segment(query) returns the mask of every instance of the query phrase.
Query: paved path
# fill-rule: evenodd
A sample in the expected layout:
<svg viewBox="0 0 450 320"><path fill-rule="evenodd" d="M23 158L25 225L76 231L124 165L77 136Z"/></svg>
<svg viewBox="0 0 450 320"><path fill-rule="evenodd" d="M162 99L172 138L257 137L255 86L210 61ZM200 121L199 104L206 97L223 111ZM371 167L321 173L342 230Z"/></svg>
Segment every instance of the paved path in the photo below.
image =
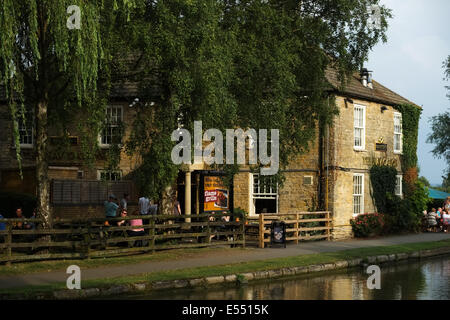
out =
<svg viewBox="0 0 450 320"><path fill-rule="evenodd" d="M270 248L262 249L250 248L243 250L233 250L225 252L209 252L205 254L194 255L194 257L186 258L181 261L175 260L142 262L137 264L95 268L82 270L82 279L87 280L140 274L160 271L164 271L188 268L219 265L253 261L310 254L326 252L334 252L343 250L367 247L386 246L419 242L429 242L450 239L450 234L446 233L427 233L421 234L394 236L377 239L363 240L352 240L333 242L317 242L303 243L296 245L288 245L287 249L281 248ZM68 275L63 271L55 272L27 274L28 275L0 276L0 289L6 289L10 288L49 284L65 282Z"/></svg>

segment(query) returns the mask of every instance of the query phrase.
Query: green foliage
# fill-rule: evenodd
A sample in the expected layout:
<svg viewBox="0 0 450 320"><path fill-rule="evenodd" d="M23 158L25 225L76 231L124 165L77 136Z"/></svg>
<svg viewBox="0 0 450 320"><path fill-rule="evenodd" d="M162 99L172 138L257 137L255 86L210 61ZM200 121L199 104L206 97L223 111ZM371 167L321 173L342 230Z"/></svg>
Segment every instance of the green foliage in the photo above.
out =
<svg viewBox="0 0 450 320"><path fill-rule="evenodd" d="M448 190L450 178L450 133L449 129L450 123L450 111L447 111L431 118L430 122L430 126L432 129L432 133L428 137L427 142L435 144L435 147L432 152L435 157L439 159L444 158L447 163L447 169L444 177L443 178L443 185L444 189ZM444 62L443 65L444 70L445 80L450 80L450 55ZM450 100L450 86L445 86L449 90L448 97Z"/></svg>
<svg viewBox="0 0 450 320"><path fill-rule="evenodd" d="M92 0L87 1L71 0L46 1L42 0L1 0L0 5L0 83L6 90L6 97L14 124L13 131L19 169L21 169L21 155L17 120L23 116L25 107L31 109L35 117L36 168L38 201L37 209L39 216L45 218L44 228L51 224L49 189L48 165L51 154L60 159L72 158L72 154L64 155L65 150L69 149L63 138L61 144L50 151L48 141L50 127L54 135L65 137L72 126L80 126L79 134L82 135L82 150L91 152L85 159L95 159L97 148L86 148L88 140L93 146L98 137L92 133L98 133L104 121L106 99L109 95L109 79L113 70L110 66L117 51L116 34L128 23L130 10L136 9L136 0L116 0L112 1ZM72 5L77 5L81 11L81 29L72 30L67 27L67 8Z"/></svg>
<svg viewBox="0 0 450 320"><path fill-rule="evenodd" d="M432 152L435 157L440 159L442 158L446 161L448 166L447 170L450 174L450 130L448 129L450 126L450 111L447 111L431 118L430 125L432 132L428 137L427 142L435 144L435 146Z"/></svg>
<svg viewBox="0 0 450 320"><path fill-rule="evenodd" d="M395 167L389 166L381 166L373 165L370 169L370 178L372 189L372 197L378 212L384 213L388 213L387 203L388 195L393 195L395 192L397 171Z"/></svg>
<svg viewBox="0 0 450 320"><path fill-rule="evenodd" d="M325 77L326 68L332 66L340 72L343 86L347 77L364 63L370 50L380 41L386 41L387 19L391 17L390 11L381 5L381 28L373 29L368 26L368 5L378 5L379 0L293 1L258 1L176 0L146 1L128 0L100 1L62 0L54 1L32 0L3 0L0 5L0 81L6 85L13 120L19 115L12 100L13 92L27 103L44 102L48 105L48 118L51 124L61 123L60 134L66 133L70 123L78 124L82 145L83 159L92 164L99 152L96 138L102 127L111 84L131 81L140 83L138 115L132 127L132 134L124 143L127 153L141 155L141 165L137 173L137 179L147 195L157 195L175 176L177 168L169 159L173 143L170 139L170 133L180 125L192 132L194 120L202 120L204 128L216 128L223 131L228 128L280 129L280 168L284 168L293 157L308 150L315 135L317 122L331 123L337 111L334 101L328 98L325 90L329 87ZM82 29L70 31L66 26L68 5L79 5L82 12ZM117 165L118 148L113 148L108 155L111 170ZM224 170L231 174L237 170L224 166ZM47 131L45 124L38 131ZM283 180L281 174L275 179Z"/></svg>
<svg viewBox="0 0 450 320"><path fill-rule="evenodd" d="M140 96L141 106L140 113L144 108L154 115L144 119L145 127L155 134L142 134L142 122L132 126L134 132L126 145L130 153L146 149L153 143L162 144L169 139L171 132L179 126L193 132L193 121L202 120L204 128L216 128L222 131L229 128L280 129L280 169L284 168L293 157L308 150L315 135L317 122L330 123L337 112L335 102L328 98L325 90L329 87L325 77L325 69L330 66L339 70L344 85L346 77L362 65L372 47L380 40L384 41L390 11L381 5L381 29L369 29L367 8L368 4L379 4L378 0L303 1L301 5L296 1L218 1L214 0L200 1L175 0L150 2L133 12L133 26L125 27L119 39L124 57L130 52L137 52L136 65L130 74L142 84ZM228 182L236 171L236 166L217 165L217 170L223 170L229 175ZM151 169L144 175L151 179L155 171L153 165L142 164L142 170ZM281 173L273 178L280 184L284 181ZM158 164L160 168L173 165L167 162ZM153 161L152 157L144 157L143 161ZM167 116L161 123L160 113Z"/></svg>
<svg viewBox="0 0 450 320"><path fill-rule="evenodd" d="M431 185L427 178L423 176L421 176L418 178L418 182L419 180L423 185L427 187L431 187Z"/></svg>
<svg viewBox="0 0 450 320"><path fill-rule="evenodd" d="M403 144L402 164L402 168L405 173L407 169L417 167L417 160L418 162L417 153L419 122L422 110L416 106L408 104L404 104L395 107L402 115Z"/></svg>
<svg viewBox="0 0 450 320"><path fill-rule="evenodd" d="M244 219L245 218L248 216L248 212L247 212L244 210L240 208L236 208L233 210L233 214L234 218Z"/></svg>
<svg viewBox="0 0 450 320"><path fill-rule="evenodd" d="M421 181L416 181L414 191L414 193L409 197L402 199L394 195L389 195L387 199L387 209L389 214L386 217L386 229L387 233L416 232L420 231L420 222L423 215L423 211L427 209L427 205L430 200L428 196L428 190Z"/></svg>
<svg viewBox="0 0 450 320"><path fill-rule="evenodd" d="M428 190L422 181L417 180L411 189L411 194L403 199L393 193L395 192L397 170L393 167L387 166L372 166L370 170L370 177L372 188L372 194L377 210L385 215L385 232L390 233L406 232L410 231L414 232L419 230L420 219L423 211L427 209L427 205L429 201Z"/></svg>
<svg viewBox="0 0 450 320"><path fill-rule="evenodd" d="M371 213L367 214L363 214L358 216L350 221L352 226L353 234L354 232L355 237L360 238L365 238L367 237L381 235L384 229L385 222L384 220L385 218L383 214L375 213Z"/></svg>

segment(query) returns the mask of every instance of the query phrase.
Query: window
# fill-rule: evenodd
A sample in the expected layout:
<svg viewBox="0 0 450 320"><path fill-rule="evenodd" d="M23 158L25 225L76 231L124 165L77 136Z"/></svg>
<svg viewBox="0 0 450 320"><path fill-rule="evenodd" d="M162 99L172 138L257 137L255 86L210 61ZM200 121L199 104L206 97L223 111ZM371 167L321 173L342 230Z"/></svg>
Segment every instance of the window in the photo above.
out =
<svg viewBox="0 0 450 320"><path fill-rule="evenodd" d="M354 174L353 179L353 212L354 216L358 215L363 213L364 209L364 174Z"/></svg>
<svg viewBox="0 0 450 320"><path fill-rule="evenodd" d="M24 116L23 118L20 114L18 117L18 126L20 146L23 147L32 147L34 144L34 113L30 110L25 110L24 112Z"/></svg>
<svg viewBox="0 0 450 320"><path fill-rule="evenodd" d="M364 150L365 146L365 106L357 105L355 105L354 110L354 149L359 150Z"/></svg>
<svg viewBox="0 0 450 320"><path fill-rule="evenodd" d="M309 186L313 185L313 177L311 176L304 176L303 179L303 185L305 185Z"/></svg>
<svg viewBox="0 0 450 320"><path fill-rule="evenodd" d="M252 197L255 208L255 214L264 213L278 213L278 187L276 183L270 177L266 177L263 179L257 174L253 174L253 195Z"/></svg>
<svg viewBox="0 0 450 320"><path fill-rule="evenodd" d="M100 146L109 146L112 144L121 143L121 126L123 115L123 110L122 106L108 106L106 110L106 122L105 127L102 132L100 138Z"/></svg>
<svg viewBox="0 0 450 320"><path fill-rule="evenodd" d="M402 114L400 113L394 113L394 152L397 153L402 153Z"/></svg>
<svg viewBox="0 0 450 320"><path fill-rule="evenodd" d="M98 180L107 181L120 181L122 177L122 175L121 171L116 171L102 170L98 170L98 172L97 176Z"/></svg>
<svg viewBox="0 0 450 320"><path fill-rule="evenodd" d="M402 175L397 175L396 178L396 183L395 194L399 196L403 196L402 189L402 177L403 179Z"/></svg>

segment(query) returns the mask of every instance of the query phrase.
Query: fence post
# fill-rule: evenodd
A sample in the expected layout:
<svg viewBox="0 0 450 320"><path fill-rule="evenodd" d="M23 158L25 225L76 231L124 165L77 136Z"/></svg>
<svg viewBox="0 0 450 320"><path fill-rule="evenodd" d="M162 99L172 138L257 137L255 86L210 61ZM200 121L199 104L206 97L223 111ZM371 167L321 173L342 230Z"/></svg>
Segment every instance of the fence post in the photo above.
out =
<svg viewBox="0 0 450 320"><path fill-rule="evenodd" d="M326 226L328 229L326 230L327 234L327 241L330 241L331 240L331 236L330 229L329 229L331 224L330 223L330 213L328 210L326 213L327 222L326 220Z"/></svg>
<svg viewBox="0 0 450 320"><path fill-rule="evenodd" d="M299 215L297 212L296 217L296 221L294 227L295 225L295 243L298 244L299 242Z"/></svg>
<svg viewBox="0 0 450 320"><path fill-rule="evenodd" d="M8 222L7 225L7 229L8 233L6 238L7 252L7 257L6 266L10 266L11 265L12 257L12 226L11 222Z"/></svg>
<svg viewBox="0 0 450 320"><path fill-rule="evenodd" d="M150 221L150 230L149 235L150 233L151 238L149 242L149 245L151 249L152 255L155 251L155 235L156 237L155 228L155 216L152 215Z"/></svg>
<svg viewBox="0 0 450 320"><path fill-rule="evenodd" d="M245 231L246 225L246 217L244 214L243 216L241 224L242 222L242 238L243 244L242 242L242 247L245 248L246 244L245 233L246 229Z"/></svg>
<svg viewBox="0 0 450 320"><path fill-rule="evenodd" d="M210 244L211 242L211 234L210 219L211 215L209 214L207 217L207 243Z"/></svg>
<svg viewBox="0 0 450 320"><path fill-rule="evenodd" d="M261 212L259 215L259 248L264 248L265 244L264 243L265 229L264 220L264 216Z"/></svg>
<svg viewBox="0 0 450 320"><path fill-rule="evenodd" d="M86 248L85 257L86 259L90 259L91 243L91 222L89 219L87 222L87 233L85 237L85 244Z"/></svg>

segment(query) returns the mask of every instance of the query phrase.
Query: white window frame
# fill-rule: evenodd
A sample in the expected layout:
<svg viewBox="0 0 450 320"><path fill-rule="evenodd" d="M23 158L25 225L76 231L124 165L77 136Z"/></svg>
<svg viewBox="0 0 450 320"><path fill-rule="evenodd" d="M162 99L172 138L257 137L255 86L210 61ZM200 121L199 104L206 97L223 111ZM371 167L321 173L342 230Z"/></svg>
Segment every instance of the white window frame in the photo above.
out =
<svg viewBox="0 0 450 320"><path fill-rule="evenodd" d="M353 179L352 188L352 206L353 216L355 217L359 215L364 213L364 191L365 193L364 185L364 181L365 175L361 173L354 173L352 179ZM361 177L361 193L355 193L355 177ZM362 212L356 213L355 210L355 197L360 197L360 211Z"/></svg>
<svg viewBox="0 0 450 320"><path fill-rule="evenodd" d="M353 144L354 150L361 151L365 150L365 142L366 122L366 106L362 105L355 104L354 107L354 115L353 120L354 118L353 125L353 137L354 135ZM362 126L356 126L356 118L357 110L362 110ZM356 143L356 129L361 129L361 146L357 146Z"/></svg>
<svg viewBox="0 0 450 320"><path fill-rule="evenodd" d="M402 120L402 114L398 112L394 112L394 132L393 145L394 153L397 154L402 154L403 150L403 139ZM400 142L399 141L400 147L400 149L396 149L396 145L395 140L396 142L396 136L399 136ZM400 119L400 123L398 126L396 123L396 119Z"/></svg>
<svg viewBox="0 0 450 320"><path fill-rule="evenodd" d="M403 175L396 175L396 180L395 195L402 197L403 195L403 185L402 187L403 179Z"/></svg>
<svg viewBox="0 0 450 320"><path fill-rule="evenodd" d="M103 181L120 181L122 180L122 171L120 170L115 171L111 172L107 172L109 171L104 169L100 169L98 170L97 171L97 180L102 181L102 174L109 175L109 180L108 178ZM112 174L117 174L119 175L119 179L117 180L112 180L111 178L111 174L114 173Z"/></svg>
<svg viewBox="0 0 450 320"><path fill-rule="evenodd" d="M261 192L261 187L258 180L256 188L257 188L255 193L255 181L259 178L259 174L252 174L251 185L251 194L252 198L253 210L253 214L257 214L254 212L255 210L255 200L260 199L271 199L276 201L276 210L275 214L277 214L279 210L279 192L278 194L279 187L277 183L276 190L275 191L273 187L269 187L269 190L263 190L263 192ZM273 212L268 212L271 213Z"/></svg>
<svg viewBox="0 0 450 320"><path fill-rule="evenodd" d="M119 127L121 122L123 122L123 111L124 109L122 105L108 105L106 109L105 121L108 121L108 115L109 113L112 108L119 109L120 109L120 120L118 123L108 124L107 123L107 127L102 130L99 135L98 140L99 146L102 148L107 148L111 146L111 143L103 143L103 139L104 135L103 134L104 130L110 130L114 128L118 128ZM112 140L112 136L111 134L111 138Z"/></svg>
<svg viewBox="0 0 450 320"><path fill-rule="evenodd" d="M22 116L20 113L17 122L18 130L19 134L20 148L32 148L34 147L35 139L35 127L34 114L33 110L30 110L26 109L25 112L25 117L27 120L27 117L31 117L31 137L28 133L26 136L31 138L31 143L22 143L22 137L23 137L22 133L25 132L29 131L29 129L25 127L26 128L20 128L23 127L23 121Z"/></svg>

